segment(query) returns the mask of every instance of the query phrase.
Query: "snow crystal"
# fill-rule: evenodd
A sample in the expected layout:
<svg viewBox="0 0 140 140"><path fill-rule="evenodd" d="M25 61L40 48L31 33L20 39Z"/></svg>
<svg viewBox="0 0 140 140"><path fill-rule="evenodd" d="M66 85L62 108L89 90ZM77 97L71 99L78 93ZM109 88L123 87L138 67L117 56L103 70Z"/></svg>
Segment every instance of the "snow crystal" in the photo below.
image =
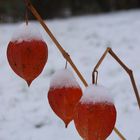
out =
<svg viewBox="0 0 140 140"><path fill-rule="evenodd" d="M91 103L97 103L102 102L113 103L113 98L110 94L108 90L104 87L103 86L95 85L91 84L93 85L89 85L86 89L80 101L82 103L88 103L86 104Z"/></svg>
<svg viewBox="0 0 140 140"><path fill-rule="evenodd" d="M79 88L79 85L75 78L73 74L70 70L66 69L61 69L63 70L59 70L56 72L55 73L52 77L50 84L50 87L53 88L60 88L67 87L65 88L72 87Z"/></svg>
<svg viewBox="0 0 140 140"><path fill-rule="evenodd" d="M11 41L14 42L15 42L15 41L19 43L23 41L29 41L34 39L35 40L43 40L43 39L40 33L36 28L36 26L30 23L27 25L25 24L27 23L24 23L22 24L18 27L16 29L14 33L13 34Z"/></svg>

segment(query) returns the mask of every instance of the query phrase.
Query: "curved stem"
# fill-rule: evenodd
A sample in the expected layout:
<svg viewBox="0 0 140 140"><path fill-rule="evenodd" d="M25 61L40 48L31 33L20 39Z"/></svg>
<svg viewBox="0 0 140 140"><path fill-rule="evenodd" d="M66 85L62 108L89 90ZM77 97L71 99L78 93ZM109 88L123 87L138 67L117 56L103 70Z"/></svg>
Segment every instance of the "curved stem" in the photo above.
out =
<svg viewBox="0 0 140 140"><path fill-rule="evenodd" d="M92 83L97 85L98 81L98 71L96 70L94 70L92 74Z"/></svg>
<svg viewBox="0 0 140 140"><path fill-rule="evenodd" d="M121 60L113 51L111 48L107 48L105 52L96 65L93 71L94 74L94 71L98 71L97 70L105 58L108 52L118 63L119 63L126 72L130 78L133 89L135 94L139 109L140 109L140 98L136 84L133 73L133 71L126 66Z"/></svg>
<svg viewBox="0 0 140 140"><path fill-rule="evenodd" d="M109 54L120 64L129 76L129 77L131 81L132 86L135 94L139 109L140 109L140 98L136 84L133 73L133 71L126 66L119 58L112 50L111 48L109 51Z"/></svg>

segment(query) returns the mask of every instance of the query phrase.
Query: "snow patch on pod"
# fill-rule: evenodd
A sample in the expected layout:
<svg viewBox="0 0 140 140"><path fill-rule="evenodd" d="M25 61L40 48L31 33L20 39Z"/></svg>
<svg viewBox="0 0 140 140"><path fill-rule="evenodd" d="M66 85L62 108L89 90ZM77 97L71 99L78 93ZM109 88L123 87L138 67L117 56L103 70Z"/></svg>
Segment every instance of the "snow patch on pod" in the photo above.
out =
<svg viewBox="0 0 140 140"><path fill-rule="evenodd" d="M50 88L56 89L56 88L60 89L61 88L80 88L80 87L73 74L70 70L66 69L61 69L63 70L58 70L57 73L56 71L52 77L51 81L50 82Z"/></svg>
<svg viewBox="0 0 140 140"><path fill-rule="evenodd" d="M30 23L27 25L25 24L27 23L24 23L22 24L18 27L16 29L14 33L13 34L12 39L11 37L11 42L15 42L20 43L23 41L39 40L40 40L44 41L43 40L41 33L36 29L36 26Z"/></svg>
<svg viewBox="0 0 140 140"><path fill-rule="evenodd" d="M84 92L82 97L80 101L82 104L90 104L101 103L101 102L114 104L114 102L113 97L109 91L109 90L102 86L96 85L92 85L94 84L90 85L89 85Z"/></svg>

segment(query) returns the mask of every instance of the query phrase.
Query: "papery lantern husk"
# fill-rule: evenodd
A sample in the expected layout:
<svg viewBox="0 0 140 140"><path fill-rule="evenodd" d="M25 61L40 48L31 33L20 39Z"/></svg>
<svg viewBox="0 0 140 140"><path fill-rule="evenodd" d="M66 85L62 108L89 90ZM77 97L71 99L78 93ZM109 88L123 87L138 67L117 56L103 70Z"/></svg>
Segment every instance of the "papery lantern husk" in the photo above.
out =
<svg viewBox="0 0 140 140"><path fill-rule="evenodd" d="M16 74L22 78L27 82L28 86L30 86L30 85L35 78L37 78L42 71L47 61L48 57L48 50L47 46L45 42L41 40L36 40L24 41L24 40L21 42L15 41L13 42L11 41L8 46L7 53L7 55L8 61L11 67Z"/></svg>
<svg viewBox="0 0 140 140"><path fill-rule="evenodd" d="M87 103L89 104L79 102L76 106L74 113L74 122L77 130L81 137L85 140L105 140L111 133L115 125L116 119L116 109L114 105L115 104L105 102L95 103Z"/></svg>
<svg viewBox="0 0 140 140"><path fill-rule="evenodd" d="M82 95L82 90L80 88L72 87L64 87L62 88L50 89L48 93L48 95L49 103L51 107L57 116L63 120L65 124L66 129L68 125L73 119L73 113L75 106L78 102L80 99Z"/></svg>

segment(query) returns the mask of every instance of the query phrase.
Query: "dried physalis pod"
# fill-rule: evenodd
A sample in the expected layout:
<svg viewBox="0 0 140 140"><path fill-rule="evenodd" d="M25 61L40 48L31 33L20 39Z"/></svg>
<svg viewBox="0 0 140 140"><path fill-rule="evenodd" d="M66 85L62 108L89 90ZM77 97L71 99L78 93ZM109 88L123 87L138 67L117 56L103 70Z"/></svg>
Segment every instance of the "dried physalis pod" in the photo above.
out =
<svg viewBox="0 0 140 140"><path fill-rule="evenodd" d="M11 67L15 73L25 80L26 80L27 83L30 87L30 85L35 78L39 76L39 75L42 71L47 61L48 57L48 49L46 44L43 40L40 33L36 30L36 27L30 24L26 25L27 24L23 24L17 28L8 46L7 51L7 55L8 61Z"/></svg>
<svg viewBox="0 0 140 140"><path fill-rule="evenodd" d="M74 76L72 72L67 69L64 69L57 71L53 76L50 83L50 88L48 93L48 97L49 103L52 109L58 117L62 119L64 122L66 127L67 127L71 120L72 122L73 118L73 113L75 106L78 102L80 99L82 95L82 91Z"/></svg>
<svg viewBox="0 0 140 140"><path fill-rule="evenodd" d="M94 85L90 85L85 91L81 99L77 105L76 106L74 112L74 122L77 130L81 137L85 140L105 140L111 133L114 127L116 120L116 109L113 102L112 98L109 93L107 89L101 86Z"/></svg>

